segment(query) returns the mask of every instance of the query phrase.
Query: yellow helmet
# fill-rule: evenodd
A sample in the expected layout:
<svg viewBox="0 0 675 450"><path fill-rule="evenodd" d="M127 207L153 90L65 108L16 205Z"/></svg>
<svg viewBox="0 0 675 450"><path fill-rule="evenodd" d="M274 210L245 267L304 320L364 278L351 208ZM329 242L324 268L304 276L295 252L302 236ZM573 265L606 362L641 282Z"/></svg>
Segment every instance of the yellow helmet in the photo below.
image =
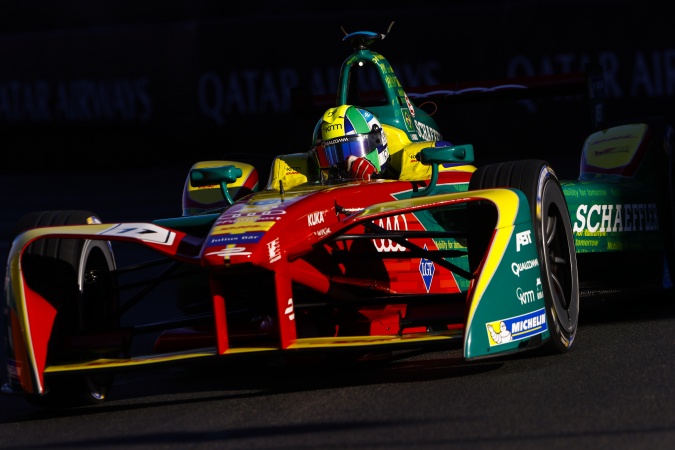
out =
<svg viewBox="0 0 675 450"><path fill-rule="evenodd" d="M379 121L370 111L350 105L342 105L327 110L317 124L314 131L313 144L320 169L336 168L346 170L346 161L351 156L367 158L379 172L383 171L389 162L389 154L386 137Z"/></svg>

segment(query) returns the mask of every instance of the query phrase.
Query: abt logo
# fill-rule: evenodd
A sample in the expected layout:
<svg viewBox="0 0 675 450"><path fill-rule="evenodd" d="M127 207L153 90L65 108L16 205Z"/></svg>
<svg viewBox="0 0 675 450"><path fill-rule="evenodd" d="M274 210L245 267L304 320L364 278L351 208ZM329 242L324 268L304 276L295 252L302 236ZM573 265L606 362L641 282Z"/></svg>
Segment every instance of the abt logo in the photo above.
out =
<svg viewBox="0 0 675 450"><path fill-rule="evenodd" d="M532 243L531 236L531 230L527 230L516 234L517 252L519 252L522 246L528 245Z"/></svg>
<svg viewBox="0 0 675 450"><path fill-rule="evenodd" d="M404 215L397 215L392 217L386 217L386 219L380 219L377 225L389 231L408 230L407 222ZM388 239L375 239L373 240L376 250L379 252L391 252L406 251L405 247Z"/></svg>

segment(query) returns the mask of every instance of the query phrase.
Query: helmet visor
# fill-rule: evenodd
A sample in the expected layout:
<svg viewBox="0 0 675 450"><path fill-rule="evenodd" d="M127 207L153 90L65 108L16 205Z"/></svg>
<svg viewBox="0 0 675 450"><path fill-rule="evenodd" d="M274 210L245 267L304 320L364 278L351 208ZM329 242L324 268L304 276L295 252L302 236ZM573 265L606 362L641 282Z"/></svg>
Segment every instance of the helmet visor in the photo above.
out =
<svg viewBox="0 0 675 450"><path fill-rule="evenodd" d="M370 133L366 135L358 135L346 136L326 141L317 146L317 154L321 168L338 167L343 168L345 161L351 156L360 157L364 157L374 150L382 143L380 133Z"/></svg>

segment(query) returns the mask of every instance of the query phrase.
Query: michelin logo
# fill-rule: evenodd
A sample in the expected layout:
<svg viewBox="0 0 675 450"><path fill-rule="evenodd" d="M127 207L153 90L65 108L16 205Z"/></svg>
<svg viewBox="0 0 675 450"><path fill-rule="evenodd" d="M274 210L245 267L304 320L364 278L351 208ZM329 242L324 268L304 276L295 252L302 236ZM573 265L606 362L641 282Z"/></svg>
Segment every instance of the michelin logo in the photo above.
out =
<svg viewBox="0 0 675 450"><path fill-rule="evenodd" d="M491 322L486 324L487 333L490 347L529 338L547 331L546 313L544 308L523 315Z"/></svg>

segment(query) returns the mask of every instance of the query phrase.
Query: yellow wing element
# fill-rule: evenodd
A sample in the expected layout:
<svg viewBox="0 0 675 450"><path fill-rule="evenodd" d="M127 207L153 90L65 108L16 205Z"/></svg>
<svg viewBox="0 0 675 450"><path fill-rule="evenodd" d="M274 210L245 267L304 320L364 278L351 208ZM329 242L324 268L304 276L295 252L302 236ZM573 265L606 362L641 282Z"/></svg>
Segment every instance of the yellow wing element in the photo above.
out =
<svg viewBox="0 0 675 450"><path fill-rule="evenodd" d="M303 152L277 156L273 162L267 189L280 191L280 182L285 190L310 181L315 181L319 179L320 175L317 163L312 152Z"/></svg>

